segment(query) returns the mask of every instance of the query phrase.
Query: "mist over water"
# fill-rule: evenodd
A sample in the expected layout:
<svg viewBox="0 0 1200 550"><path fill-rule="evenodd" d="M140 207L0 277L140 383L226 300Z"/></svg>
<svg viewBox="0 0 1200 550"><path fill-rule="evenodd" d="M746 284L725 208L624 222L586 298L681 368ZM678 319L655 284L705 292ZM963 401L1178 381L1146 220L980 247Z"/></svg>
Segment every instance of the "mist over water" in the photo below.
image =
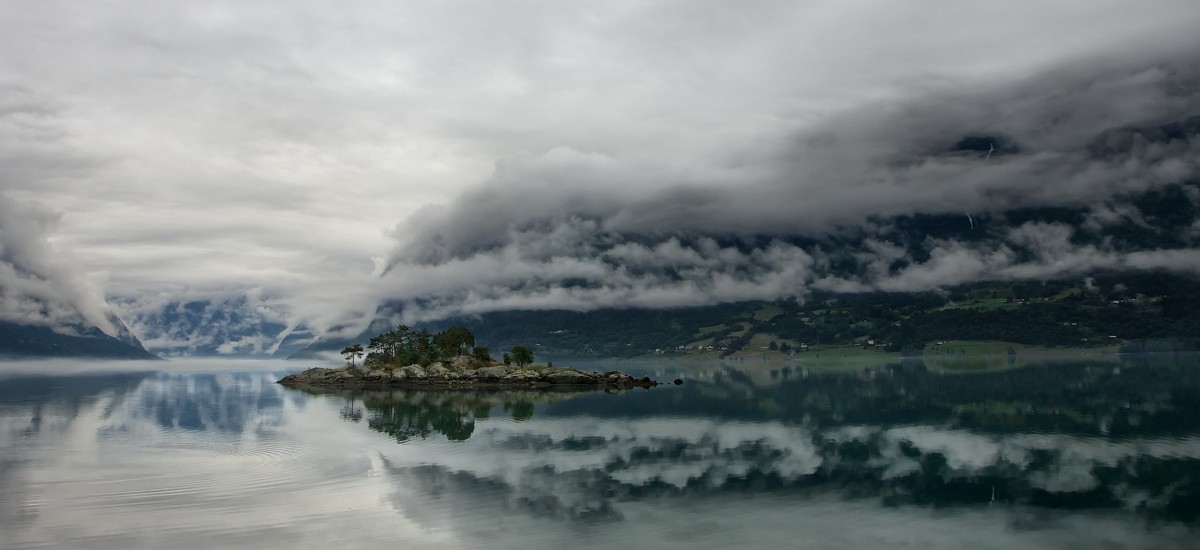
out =
<svg viewBox="0 0 1200 550"><path fill-rule="evenodd" d="M356 547L459 548L764 547L855 548L903 545L926 548L1191 548L1200 519L1200 377L1196 355L1025 365L1005 370L959 371L952 365L897 364L822 370L783 367L647 364L629 368L663 377L684 376L686 384L618 394L523 391L294 390L273 383L293 366L285 363L171 362L132 372L122 364L79 366L44 364L42 373L5 373L0 382L0 547L66 547Z"/></svg>

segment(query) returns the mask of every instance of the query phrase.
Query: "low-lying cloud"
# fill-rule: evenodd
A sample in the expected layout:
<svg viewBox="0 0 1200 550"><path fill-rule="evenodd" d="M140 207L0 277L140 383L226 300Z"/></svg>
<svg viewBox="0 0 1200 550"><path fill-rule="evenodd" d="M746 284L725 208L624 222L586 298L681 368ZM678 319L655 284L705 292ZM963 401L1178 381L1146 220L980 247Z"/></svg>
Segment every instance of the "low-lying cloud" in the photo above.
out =
<svg viewBox="0 0 1200 550"><path fill-rule="evenodd" d="M46 326L67 334L78 334L81 329L97 327L111 336L118 336L119 332L109 305L105 300L102 283L90 277L75 264L69 254L55 248L48 238L58 220L58 215L39 204L16 202L0 192L0 320L27 325Z"/></svg>
<svg viewBox="0 0 1200 550"><path fill-rule="evenodd" d="M563 148L501 161L489 181L449 205L416 214L392 231L397 244L382 274L393 297L424 300L415 317L514 309L684 306L731 301L805 296L812 288L846 292L927 290L983 280L1038 279L1077 275L1103 269L1164 269L1196 275L1199 254L1193 228L1156 227L1162 231L1191 232L1184 247L1122 251L1109 242L1080 244L1077 233L1121 223L1147 223L1123 197L1194 181L1200 170L1200 59L1189 53L1169 52L1143 59L1094 60L1039 73L1020 82L980 89L947 87L901 101L875 104L833 117L821 126L750 148L731 143L723 154L679 164L647 163ZM919 214L960 216L956 235L927 237L917 243L896 241L892 225L897 218ZM1007 227L1003 214L1016 208L1067 207L1088 211L1085 227L1042 221ZM832 268L831 258L851 256L858 267L850 273ZM914 243L928 250L928 259L913 259ZM1184 187L1191 201L1199 205L1194 187Z"/></svg>

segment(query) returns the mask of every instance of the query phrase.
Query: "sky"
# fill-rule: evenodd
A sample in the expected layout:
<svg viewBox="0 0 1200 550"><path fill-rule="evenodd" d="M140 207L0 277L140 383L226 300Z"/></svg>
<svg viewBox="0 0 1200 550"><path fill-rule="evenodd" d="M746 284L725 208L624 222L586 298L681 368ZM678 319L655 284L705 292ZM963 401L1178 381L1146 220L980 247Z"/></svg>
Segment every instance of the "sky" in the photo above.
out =
<svg viewBox="0 0 1200 550"><path fill-rule="evenodd" d="M829 274L821 251L792 244L794 239L857 228L870 234L882 218L919 212L980 216L1026 204L1087 206L1097 225L1131 217L1112 198L1200 175L1196 142L1128 146L1115 159L1092 155L1097 137L1114 128L1161 124L1200 115L1200 5L1190 0L997 3L942 1L341 2L225 1L182 3L130 0L86 2L2 0L0 31L0 320L60 325L77 318L110 331L114 311L143 339L186 339L187 327L163 328L161 311L190 300L237 304L250 316L320 333L362 326L384 300L419 302L396 314L407 321L512 308L664 307L803 295L814 287L846 291L927 289L985 278L1035 278L1116 266L1186 268L1200 263L1194 248L1124 252L1071 245L1072 227L1022 226L989 246L939 242L932 260L895 273L885 267L908 253L901 244L864 238L861 274L850 278ZM1009 137L1020 152L981 159L939 153L972 132ZM1013 243L1035 243L1034 261L1014 257ZM258 352L271 348L273 337L244 344Z"/></svg>

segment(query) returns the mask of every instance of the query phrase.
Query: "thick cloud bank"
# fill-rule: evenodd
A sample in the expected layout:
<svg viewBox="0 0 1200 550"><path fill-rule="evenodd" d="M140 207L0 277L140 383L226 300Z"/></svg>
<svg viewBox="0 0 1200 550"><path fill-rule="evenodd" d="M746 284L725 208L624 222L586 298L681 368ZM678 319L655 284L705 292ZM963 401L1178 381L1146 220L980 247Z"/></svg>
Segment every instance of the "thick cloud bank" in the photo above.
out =
<svg viewBox="0 0 1200 550"><path fill-rule="evenodd" d="M38 204L18 203L0 192L0 320L28 325L47 326L64 333L78 334L79 330L94 326L115 337L121 336L117 321L104 297L103 286L87 276L63 251L55 249L48 238L59 216Z"/></svg>
<svg viewBox="0 0 1200 550"><path fill-rule="evenodd" d="M85 272L105 274L107 298L163 353L213 348L223 329L196 337L175 310L197 299L240 316L323 334L360 330L382 302L405 301L410 319L509 308L660 306L802 295L810 289L928 288L957 281L1062 274L1104 266L1178 266L1191 261L1195 226L1157 221L1144 209L1129 209L1126 195L1194 178L1200 7L1194 0L1056 0L1025 6L940 0L900 3L887 0L724 3L657 0L622 2L364 1L348 6L268 0L211 0L201 4L130 0L96 3L44 0L0 13L0 193L63 213L50 240ZM1144 222L1176 237L1134 248L1102 241L1106 228ZM997 219L998 213L1041 204L1087 208L1087 220ZM896 229L914 212L956 217L955 229L920 238ZM234 353L274 347L280 338L233 326ZM1057 249L1030 249L1030 235L1070 233L1067 261L1059 265ZM67 302L95 293L87 285L57 294Z"/></svg>
<svg viewBox="0 0 1200 550"><path fill-rule="evenodd" d="M445 207L423 211L395 227L397 244L383 271L387 286L400 298L423 299L419 317L521 308L661 307L805 295L813 287L839 291L924 290L974 281L1057 277L1104 269L1170 269L1196 273L1200 260L1196 226L1176 227L1161 219L1152 230L1176 234L1178 246L1131 249L1088 237L1113 224L1149 224L1126 197L1194 181L1200 173L1200 62L1192 47L1129 58L1087 59L1001 85L936 85L908 99L878 103L836 116L815 128L767 140L726 144L718 154L671 164L560 148L501 161L489 181ZM897 236L896 221L919 214L956 216L962 221L956 231L915 241ZM1086 211L1086 225L1046 222L1004 223L1003 213L1039 207L1069 207ZM1184 185L1185 199L1200 205L1195 185Z"/></svg>

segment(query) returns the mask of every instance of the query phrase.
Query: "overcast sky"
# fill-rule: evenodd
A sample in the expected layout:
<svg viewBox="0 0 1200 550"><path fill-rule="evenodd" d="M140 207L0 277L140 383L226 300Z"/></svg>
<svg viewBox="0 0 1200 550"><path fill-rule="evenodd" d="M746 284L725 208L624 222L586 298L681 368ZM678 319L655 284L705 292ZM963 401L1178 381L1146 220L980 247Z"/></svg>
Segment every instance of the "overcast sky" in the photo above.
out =
<svg viewBox="0 0 1200 550"><path fill-rule="evenodd" d="M90 2L0 0L0 192L5 318L15 318L25 295L49 299L55 286L72 286L74 308L95 310L98 292L137 310L186 296L210 297L253 291L275 316L325 329L388 298L432 298L450 311L565 305L670 305L785 295L822 279L813 252L780 245L741 254L677 239L679 235L810 234L877 216L933 210L984 212L997 203L1078 203L1196 173L1194 150L1134 159L1139 176L1086 166L1074 153L1106 127L1166 122L1197 114L1200 7L1194 0L988 2L932 1L347 2L114 0ZM830 287L928 287L1014 266L991 252L948 247L939 265L884 280L824 281ZM1032 154L981 169L956 162L905 164L955 135L988 130L1019 138ZM704 273L671 286L610 266L651 262L646 254ZM562 280L601 280L589 295L573 295ZM32 279L45 287L14 291Z"/></svg>

